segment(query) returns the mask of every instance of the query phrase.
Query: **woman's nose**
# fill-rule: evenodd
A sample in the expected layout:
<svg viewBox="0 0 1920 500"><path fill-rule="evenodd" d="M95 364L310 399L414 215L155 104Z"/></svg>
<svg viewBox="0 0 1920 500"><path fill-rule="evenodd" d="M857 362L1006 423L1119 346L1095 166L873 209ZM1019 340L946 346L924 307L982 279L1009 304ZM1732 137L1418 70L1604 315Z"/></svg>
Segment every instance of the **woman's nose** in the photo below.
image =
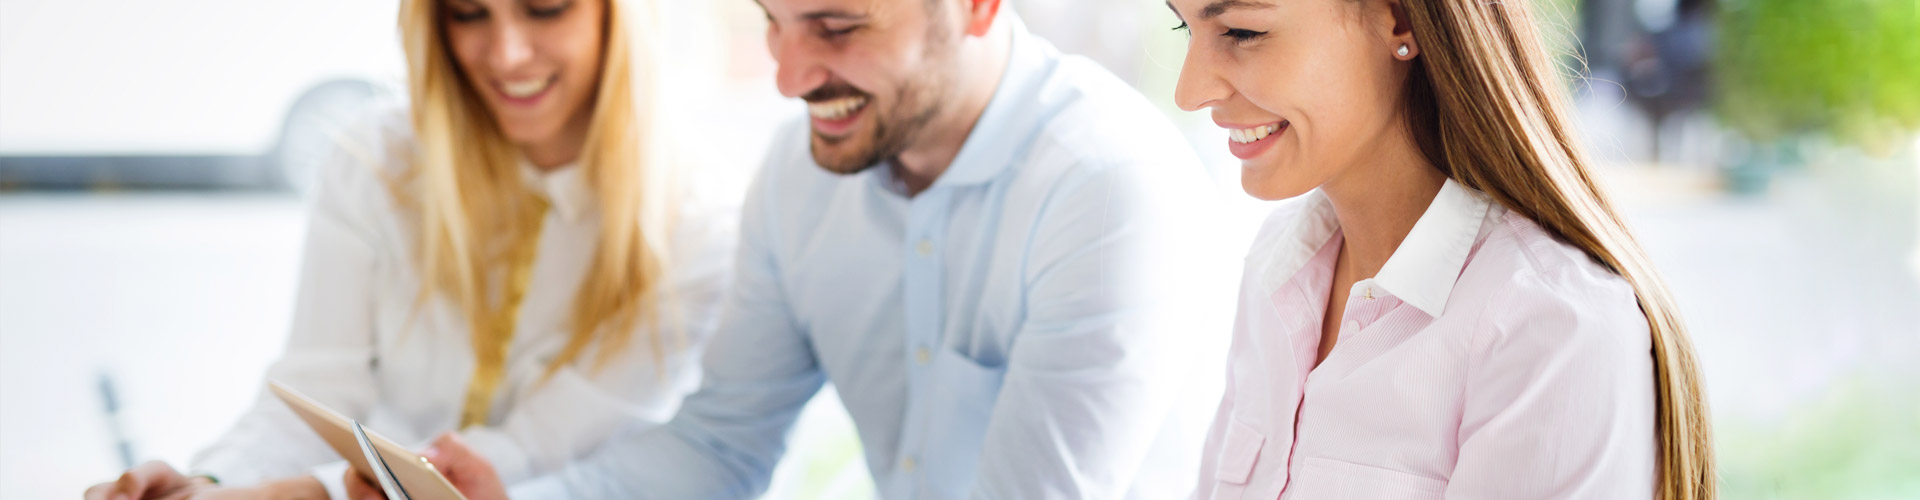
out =
<svg viewBox="0 0 1920 500"><path fill-rule="evenodd" d="M525 29L513 22L504 20L498 23L489 57L489 63L496 71L505 72L532 60L534 52Z"/></svg>
<svg viewBox="0 0 1920 500"><path fill-rule="evenodd" d="M1174 95L1175 105L1186 111L1195 111L1216 105L1233 93L1231 87L1215 71L1215 66L1205 53L1196 51L1190 46L1177 79Z"/></svg>

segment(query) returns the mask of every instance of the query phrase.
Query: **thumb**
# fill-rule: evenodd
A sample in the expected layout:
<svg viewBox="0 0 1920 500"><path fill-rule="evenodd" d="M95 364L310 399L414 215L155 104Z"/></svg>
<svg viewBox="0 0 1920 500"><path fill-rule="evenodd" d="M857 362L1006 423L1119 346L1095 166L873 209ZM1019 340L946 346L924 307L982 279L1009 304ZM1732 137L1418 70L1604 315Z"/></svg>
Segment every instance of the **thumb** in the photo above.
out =
<svg viewBox="0 0 1920 500"><path fill-rule="evenodd" d="M165 490L169 478L178 474L164 462L155 460L143 463L123 473L115 483L114 494L111 498L120 499L139 499L147 496L148 492L154 490Z"/></svg>
<svg viewBox="0 0 1920 500"><path fill-rule="evenodd" d="M470 500L506 499L505 489L488 459L469 446L461 436L453 433L445 433L436 438L430 447L421 455Z"/></svg>
<svg viewBox="0 0 1920 500"><path fill-rule="evenodd" d="M489 460L471 447L459 434L450 432L442 434L435 439L428 449L421 452L424 458L451 481L457 484L472 482L488 482L497 481L497 474Z"/></svg>
<svg viewBox="0 0 1920 500"><path fill-rule="evenodd" d="M473 451L457 433L447 432L436 437L428 448L420 454L435 464L443 463L450 465L467 462L472 456Z"/></svg>
<svg viewBox="0 0 1920 500"><path fill-rule="evenodd" d="M384 491L370 483L367 479L352 468L348 468L345 472L343 480L347 496L354 500L385 500Z"/></svg>
<svg viewBox="0 0 1920 500"><path fill-rule="evenodd" d="M428 448L420 454L439 471L450 479L461 477L474 477L493 474L491 464L468 444L458 433L446 432L437 437Z"/></svg>

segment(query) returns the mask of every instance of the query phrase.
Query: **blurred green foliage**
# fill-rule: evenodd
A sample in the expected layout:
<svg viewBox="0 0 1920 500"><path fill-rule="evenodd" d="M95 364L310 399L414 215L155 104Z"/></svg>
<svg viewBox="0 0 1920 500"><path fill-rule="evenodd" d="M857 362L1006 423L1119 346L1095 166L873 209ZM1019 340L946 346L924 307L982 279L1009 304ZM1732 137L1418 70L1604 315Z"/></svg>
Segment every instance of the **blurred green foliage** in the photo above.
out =
<svg viewBox="0 0 1920 500"><path fill-rule="evenodd" d="M1581 22L1579 10L1582 0L1534 0L1532 13L1547 49L1562 67L1562 76L1568 78L1570 82L1584 76L1588 69L1578 55L1579 33Z"/></svg>
<svg viewBox="0 0 1920 500"><path fill-rule="evenodd" d="M1800 134L1820 134L1877 153L1889 153L1907 143L1920 127L1920 0L1720 0L1717 22L1716 109L1723 123L1757 141L1769 142Z"/></svg>
<svg viewBox="0 0 1920 500"><path fill-rule="evenodd" d="M1878 377L1863 376L1837 383L1816 400L1798 406L1778 420L1742 415L1723 415L1715 420L1724 498L1764 500L1784 499L1850 499L1867 500L1920 498L1920 397L1909 387L1891 387Z"/></svg>

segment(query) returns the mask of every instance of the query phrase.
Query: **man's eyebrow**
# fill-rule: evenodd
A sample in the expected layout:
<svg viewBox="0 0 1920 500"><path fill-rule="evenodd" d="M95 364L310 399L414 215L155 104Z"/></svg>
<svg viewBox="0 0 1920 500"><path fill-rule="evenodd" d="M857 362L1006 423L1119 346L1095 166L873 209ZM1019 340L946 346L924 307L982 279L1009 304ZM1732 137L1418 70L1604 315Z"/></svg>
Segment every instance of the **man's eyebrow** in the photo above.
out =
<svg viewBox="0 0 1920 500"><path fill-rule="evenodd" d="M830 19L835 20L862 20L869 17L867 14L857 13L835 8L830 8L821 10L809 12L802 15L801 18L809 21L826 20ZM761 7L764 13L766 8L762 0L754 0L755 4Z"/></svg>
<svg viewBox="0 0 1920 500"><path fill-rule="evenodd" d="M808 20L824 20L828 19L843 20L857 20L866 19L869 15L862 13L856 13L839 9L826 9L822 10L808 12L802 15L802 18Z"/></svg>

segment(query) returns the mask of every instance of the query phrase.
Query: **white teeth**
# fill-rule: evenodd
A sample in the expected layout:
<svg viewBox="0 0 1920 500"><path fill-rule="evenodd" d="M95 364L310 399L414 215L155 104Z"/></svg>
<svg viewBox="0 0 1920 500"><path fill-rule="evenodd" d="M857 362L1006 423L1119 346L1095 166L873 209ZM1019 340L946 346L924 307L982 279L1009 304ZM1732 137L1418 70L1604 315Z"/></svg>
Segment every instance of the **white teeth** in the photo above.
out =
<svg viewBox="0 0 1920 500"><path fill-rule="evenodd" d="M867 97L853 96L811 103L808 104L808 112L813 117L825 120L839 120L862 108L867 102Z"/></svg>
<svg viewBox="0 0 1920 500"><path fill-rule="evenodd" d="M1251 143L1262 139L1270 135L1279 129L1279 123L1245 129L1229 129L1229 137L1231 141L1242 144Z"/></svg>
<svg viewBox="0 0 1920 500"><path fill-rule="evenodd" d="M538 94L543 91L553 82L552 78L534 79L503 82L502 87L503 92L509 97L514 98L524 98L531 97Z"/></svg>

